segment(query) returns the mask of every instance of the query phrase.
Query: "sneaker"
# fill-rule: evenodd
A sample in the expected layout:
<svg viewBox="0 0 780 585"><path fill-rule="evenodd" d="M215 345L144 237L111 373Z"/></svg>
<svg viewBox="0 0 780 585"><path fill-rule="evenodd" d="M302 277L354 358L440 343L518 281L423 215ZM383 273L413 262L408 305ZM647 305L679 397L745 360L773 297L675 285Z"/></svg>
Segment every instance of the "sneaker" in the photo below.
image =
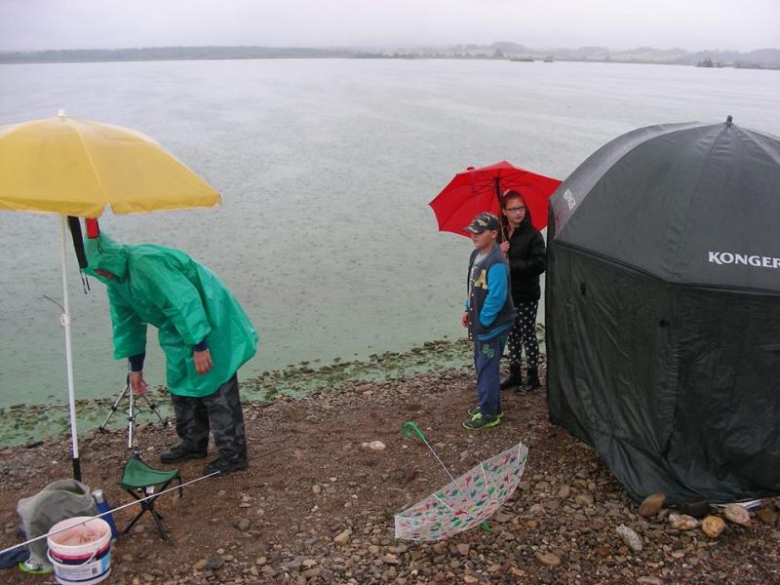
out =
<svg viewBox="0 0 780 585"><path fill-rule="evenodd" d="M34 560L35 559L29 558L27 560L19 562L18 565L19 570L24 573L36 575L45 575L53 572L53 567L47 563Z"/></svg>
<svg viewBox="0 0 780 585"><path fill-rule="evenodd" d="M225 475L235 471L246 469L248 466L248 460L245 455L238 457L232 457L228 458L221 456L216 459L205 466L203 470L203 475L210 475L218 471L220 475Z"/></svg>
<svg viewBox="0 0 780 585"><path fill-rule="evenodd" d="M192 459L204 459L207 455L207 450L205 449L201 450L193 449L182 443L180 443L169 450L160 454L160 461L164 464L170 464Z"/></svg>
<svg viewBox="0 0 780 585"><path fill-rule="evenodd" d="M469 416L474 417L477 415L481 414L480 407L476 406L471 408L468 411ZM503 411L499 411L497 414L497 418L501 419L505 416Z"/></svg>
<svg viewBox="0 0 780 585"><path fill-rule="evenodd" d="M480 430L497 426L501 420L498 416L492 416L482 415L481 413L474 416L469 420L464 422L462 426L467 430Z"/></svg>

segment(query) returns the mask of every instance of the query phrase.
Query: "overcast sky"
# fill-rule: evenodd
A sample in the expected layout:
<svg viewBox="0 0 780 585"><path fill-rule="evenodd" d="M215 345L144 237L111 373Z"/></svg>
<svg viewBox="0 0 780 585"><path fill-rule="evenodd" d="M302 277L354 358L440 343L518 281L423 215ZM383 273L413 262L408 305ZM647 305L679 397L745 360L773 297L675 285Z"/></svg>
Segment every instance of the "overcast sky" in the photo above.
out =
<svg viewBox="0 0 780 585"><path fill-rule="evenodd" d="M396 47L511 41L535 48L598 46L620 49L648 46L663 48L748 50L780 46L780 0L0 0L0 51L72 48L111 48L190 45L215 45Z"/></svg>

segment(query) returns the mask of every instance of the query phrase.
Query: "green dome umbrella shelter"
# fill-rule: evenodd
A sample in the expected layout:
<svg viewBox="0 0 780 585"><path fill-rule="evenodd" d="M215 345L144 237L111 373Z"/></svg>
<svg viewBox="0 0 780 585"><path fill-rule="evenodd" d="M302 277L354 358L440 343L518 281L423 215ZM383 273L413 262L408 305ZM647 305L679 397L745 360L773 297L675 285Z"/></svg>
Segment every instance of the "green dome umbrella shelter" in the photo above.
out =
<svg viewBox="0 0 780 585"><path fill-rule="evenodd" d="M585 160L552 196L548 232L549 258L546 287L548 367L547 387L551 419L594 447L634 498L640 499L654 492L665 492L670 503L703 500L723 502L780 495L780 235L780 139L733 125L730 118L724 124L671 124L638 129L614 140Z"/></svg>

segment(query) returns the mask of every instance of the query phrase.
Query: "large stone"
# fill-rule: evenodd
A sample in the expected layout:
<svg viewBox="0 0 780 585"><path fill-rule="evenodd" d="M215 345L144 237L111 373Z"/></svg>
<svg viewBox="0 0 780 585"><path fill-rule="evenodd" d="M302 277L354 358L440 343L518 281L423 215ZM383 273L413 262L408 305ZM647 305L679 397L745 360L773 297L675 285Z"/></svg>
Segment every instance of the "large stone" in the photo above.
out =
<svg viewBox="0 0 780 585"><path fill-rule="evenodd" d="M386 449L386 445L380 441L377 440L369 442L365 442L361 444L361 448L366 450L379 451L383 451Z"/></svg>
<svg viewBox="0 0 780 585"><path fill-rule="evenodd" d="M641 552L643 549L643 542L640 536L633 530L627 526L621 524L616 529L616 531L628 547L635 552Z"/></svg>
<svg viewBox="0 0 780 585"><path fill-rule="evenodd" d="M593 506L594 502L593 496L589 494L580 494L575 497L576 503L582 506L588 507Z"/></svg>
<svg viewBox="0 0 780 585"><path fill-rule="evenodd" d="M252 523L248 519L244 518L239 518L234 523L234 527L241 531L246 531L250 529Z"/></svg>
<svg viewBox="0 0 780 585"><path fill-rule="evenodd" d="M771 525L775 524L777 520L777 515L771 508L765 507L757 511L756 515L763 523Z"/></svg>
<svg viewBox="0 0 780 585"><path fill-rule="evenodd" d="M709 538L717 538L725 530L725 522L720 517L709 515L702 520L702 530Z"/></svg>
<svg viewBox="0 0 780 585"><path fill-rule="evenodd" d="M351 535L351 529L346 529L343 531L334 538L334 542L337 544L345 544L349 542Z"/></svg>
<svg viewBox="0 0 780 585"><path fill-rule="evenodd" d="M665 493L656 493L648 496L644 499L639 508L638 514L644 517L650 517L654 516L662 509L666 497Z"/></svg>
<svg viewBox="0 0 780 585"><path fill-rule="evenodd" d="M723 513L727 520L733 523L743 526L748 526L750 523L750 516L748 511L743 507L738 504L728 504L725 508Z"/></svg>
<svg viewBox="0 0 780 585"><path fill-rule="evenodd" d="M193 569L197 571L202 571L206 569L208 563L207 559L201 559L201 560L197 562L193 565Z"/></svg>
<svg viewBox="0 0 780 585"><path fill-rule="evenodd" d="M698 520L690 516L673 512L669 514L668 519L670 525L673 529L681 531L693 530L699 526Z"/></svg>
<svg viewBox="0 0 780 585"><path fill-rule="evenodd" d="M560 558L555 555L551 553L545 553L538 551L535 554L536 559L541 563L546 566L550 567L554 567L559 566L561 562Z"/></svg>

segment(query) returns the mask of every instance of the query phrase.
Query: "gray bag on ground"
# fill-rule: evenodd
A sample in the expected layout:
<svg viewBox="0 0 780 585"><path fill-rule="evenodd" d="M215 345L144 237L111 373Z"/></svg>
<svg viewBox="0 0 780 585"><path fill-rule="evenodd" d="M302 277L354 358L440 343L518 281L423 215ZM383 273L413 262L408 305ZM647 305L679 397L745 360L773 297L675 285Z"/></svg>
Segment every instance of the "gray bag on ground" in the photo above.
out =
<svg viewBox="0 0 780 585"><path fill-rule="evenodd" d="M78 516L93 516L99 513L95 502L91 494L90 487L73 479L57 480L48 485L35 496L22 499L18 502L17 511L22 521L23 527L28 539L46 535L53 525L62 520ZM29 545L31 561L48 564L46 539L41 539Z"/></svg>

